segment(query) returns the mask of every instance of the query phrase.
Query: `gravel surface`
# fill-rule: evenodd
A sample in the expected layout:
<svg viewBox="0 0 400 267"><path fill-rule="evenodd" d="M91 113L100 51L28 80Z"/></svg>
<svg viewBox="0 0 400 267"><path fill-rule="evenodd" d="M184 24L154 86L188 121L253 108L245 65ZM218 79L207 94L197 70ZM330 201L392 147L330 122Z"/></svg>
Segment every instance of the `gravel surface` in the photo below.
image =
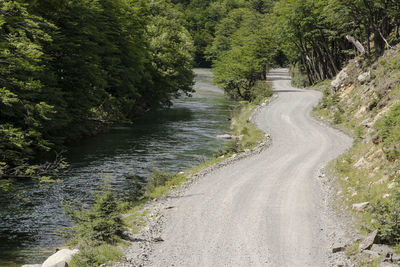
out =
<svg viewBox="0 0 400 267"><path fill-rule="evenodd" d="M135 235L133 244L126 252L126 259L124 263L118 263L114 266L297 266L350 266L343 253L331 253L333 243L349 241L352 237L347 233L344 221L337 217L331 207L335 191L334 182L323 174L322 167L350 147L352 142L348 136L313 119L311 115L312 107L316 105L321 97L321 92L295 89L290 86L290 79L286 69L274 69L269 76L278 97L268 105L260 107L253 118L257 126L272 137L272 145L267 135L266 141L255 150L225 161L204 171L179 191L175 191L165 198L148 203L145 208L150 212L149 223L139 234Z"/></svg>

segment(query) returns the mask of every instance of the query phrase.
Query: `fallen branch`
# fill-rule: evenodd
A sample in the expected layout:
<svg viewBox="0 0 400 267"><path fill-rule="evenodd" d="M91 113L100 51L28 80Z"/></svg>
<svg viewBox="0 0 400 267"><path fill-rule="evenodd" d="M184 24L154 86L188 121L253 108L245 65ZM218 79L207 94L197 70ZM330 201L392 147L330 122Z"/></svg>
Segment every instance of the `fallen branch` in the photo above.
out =
<svg viewBox="0 0 400 267"><path fill-rule="evenodd" d="M347 34L346 39L354 45L359 52L360 54L364 56L366 52L366 51L363 45L357 40L353 37L349 35L348 36Z"/></svg>

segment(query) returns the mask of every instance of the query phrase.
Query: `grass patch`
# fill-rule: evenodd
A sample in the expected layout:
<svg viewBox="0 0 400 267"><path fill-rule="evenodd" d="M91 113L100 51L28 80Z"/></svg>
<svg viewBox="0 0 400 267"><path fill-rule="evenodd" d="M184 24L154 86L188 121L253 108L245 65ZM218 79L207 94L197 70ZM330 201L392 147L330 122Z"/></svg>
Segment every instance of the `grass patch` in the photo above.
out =
<svg viewBox="0 0 400 267"><path fill-rule="evenodd" d="M88 266L86 267L99 266L102 264L110 264L115 262L123 256L122 250L118 247L108 244L103 244L99 246L89 247L85 247L80 250L80 253L75 256L72 260L69 266L74 267L81 267Z"/></svg>

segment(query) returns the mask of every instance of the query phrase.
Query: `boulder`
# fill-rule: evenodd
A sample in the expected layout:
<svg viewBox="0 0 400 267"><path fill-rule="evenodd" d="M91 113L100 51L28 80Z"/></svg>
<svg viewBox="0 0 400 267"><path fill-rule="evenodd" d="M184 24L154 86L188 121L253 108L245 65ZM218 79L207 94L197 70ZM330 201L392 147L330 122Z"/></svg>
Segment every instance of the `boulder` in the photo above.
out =
<svg viewBox="0 0 400 267"><path fill-rule="evenodd" d="M365 202L361 203L356 203L352 205L352 209L356 211L363 211L369 206L369 202Z"/></svg>
<svg viewBox="0 0 400 267"><path fill-rule="evenodd" d="M370 71L363 73L358 76L358 81L363 82L368 78L370 77Z"/></svg>
<svg viewBox="0 0 400 267"><path fill-rule="evenodd" d="M379 267L396 267L400 266L398 264L394 264L389 262L381 262L379 265Z"/></svg>
<svg viewBox="0 0 400 267"><path fill-rule="evenodd" d="M332 253L336 253L345 251L346 249L346 245L344 243L338 242L336 243L334 243L332 247Z"/></svg>
<svg viewBox="0 0 400 267"><path fill-rule="evenodd" d="M370 260L374 260L379 258L382 256L380 255L376 252L369 250L363 250L362 253L363 258Z"/></svg>
<svg viewBox="0 0 400 267"><path fill-rule="evenodd" d="M374 135L372 138L372 143L376 145L379 144L379 136L378 135Z"/></svg>
<svg viewBox="0 0 400 267"><path fill-rule="evenodd" d="M391 257L391 261L399 264L400 262L400 255L396 254L393 254Z"/></svg>
<svg viewBox="0 0 400 267"><path fill-rule="evenodd" d="M339 72L339 73L336 77L331 83L331 86L335 92L341 87L345 86L344 85L345 80L348 78L347 69L348 68L344 68L343 70Z"/></svg>
<svg viewBox="0 0 400 267"><path fill-rule="evenodd" d="M371 250L376 252L382 255L386 256L394 253L394 249L387 245L379 244L373 244L371 248Z"/></svg>
<svg viewBox="0 0 400 267"><path fill-rule="evenodd" d="M222 135L217 135L216 137L219 139L232 139L232 136L228 134L224 134Z"/></svg>
<svg viewBox="0 0 400 267"><path fill-rule="evenodd" d="M79 253L79 249L72 249L74 250L68 249L62 249L52 255L43 263L41 267L66 267L70 263L72 259L75 254Z"/></svg>
<svg viewBox="0 0 400 267"><path fill-rule="evenodd" d="M362 251L370 249L372 246L376 241L378 233L378 230L375 230L368 236L359 244L359 250Z"/></svg>

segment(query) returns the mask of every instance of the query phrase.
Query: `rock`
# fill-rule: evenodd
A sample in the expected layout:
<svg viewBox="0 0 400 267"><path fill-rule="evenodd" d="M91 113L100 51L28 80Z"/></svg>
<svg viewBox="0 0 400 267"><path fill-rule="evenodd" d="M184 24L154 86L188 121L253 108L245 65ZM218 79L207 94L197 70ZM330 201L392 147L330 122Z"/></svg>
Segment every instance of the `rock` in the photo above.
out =
<svg viewBox="0 0 400 267"><path fill-rule="evenodd" d="M378 135L374 135L372 138L372 143L376 145L379 144L379 136Z"/></svg>
<svg viewBox="0 0 400 267"><path fill-rule="evenodd" d="M232 136L228 134L224 134L222 135L217 135L216 138L221 139L232 139Z"/></svg>
<svg viewBox="0 0 400 267"><path fill-rule="evenodd" d="M386 245L377 244L373 244L371 248L371 251L373 251L379 254L384 256L385 258L390 257L393 255L394 251L392 248Z"/></svg>
<svg viewBox="0 0 400 267"><path fill-rule="evenodd" d="M41 267L63 267L68 266L72 259L75 254L79 253L79 249L72 249L74 250L68 249L62 249L57 252L49 257L42 265Z"/></svg>
<svg viewBox="0 0 400 267"><path fill-rule="evenodd" d="M43 265L39 264L26 264L24 265L20 266L22 267L40 267Z"/></svg>
<svg viewBox="0 0 400 267"><path fill-rule="evenodd" d="M370 119L367 119L365 120L360 124L367 128L371 128L372 126L369 120Z"/></svg>
<svg viewBox="0 0 400 267"><path fill-rule="evenodd" d="M154 239L153 237L153 242L163 242L164 240L160 237L155 237Z"/></svg>
<svg viewBox="0 0 400 267"><path fill-rule="evenodd" d="M364 202L362 203L357 203L352 205L353 210L359 211L363 211L364 210L369 206L369 202Z"/></svg>
<svg viewBox="0 0 400 267"><path fill-rule="evenodd" d="M344 243L338 242L336 243L334 243L332 247L332 253L336 253L345 251L346 249L346 245Z"/></svg>
<svg viewBox="0 0 400 267"><path fill-rule="evenodd" d="M378 230L376 230L374 231L360 243L359 247L359 251L362 251L370 249L375 242L377 238Z"/></svg>
<svg viewBox="0 0 400 267"><path fill-rule="evenodd" d="M400 263L400 255L396 254L393 254L391 257L392 262L396 263Z"/></svg>
<svg viewBox="0 0 400 267"><path fill-rule="evenodd" d="M347 69L348 68L344 68L343 70L339 72L339 73L336 77L331 83L331 87L332 87L334 91L337 91L339 88L344 86L344 83L347 78L348 78Z"/></svg>
<svg viewBox="0 0 400 267"><path fill-rule="evenodd" d="M396 267L400 266L398 264L394 264L389 262L381 262L379 265L379 267Z"/></svg>
<svg viewBox="0 0 400 267"><path fill-rule="evenodd" d="M366 161L365 163L365 160L363 156L361 159L357 161L354 165L355 168L359 168L360 166L365 165Z"/></svg>
<svg viewBox="0 0 400 267"><path fill-rule="evenodd" d="M363 250L362 252L363 256L369 259L374 260L381 257L377 252L369 250Z"/></svg>
<svg viewBox="0 0 400 267"><path fill-rule="evenodd" d="M392 183L388 184L388 189L392 189L396 186L396 182L390 182Z"/></svg>
<svg viewBox="0 0 400 267"><path fill-rule="evenodd" d="M370 77L370 71L363 73L358 76L358 80L361 82L363 82L368 78Z"/></svg>

